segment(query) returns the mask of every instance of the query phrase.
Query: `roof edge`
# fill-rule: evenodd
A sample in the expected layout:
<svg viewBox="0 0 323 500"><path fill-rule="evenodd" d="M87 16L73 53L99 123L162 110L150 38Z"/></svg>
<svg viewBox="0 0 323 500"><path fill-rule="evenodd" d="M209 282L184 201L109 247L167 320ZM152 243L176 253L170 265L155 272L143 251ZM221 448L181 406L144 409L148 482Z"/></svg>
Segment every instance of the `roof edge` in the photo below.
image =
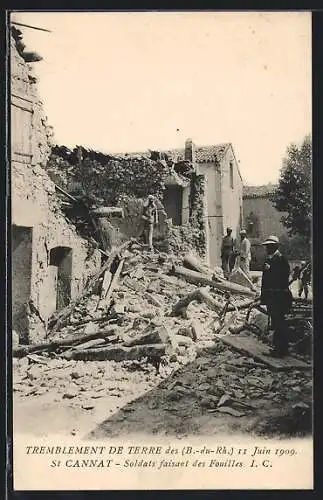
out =
<svg viewBox="0 0 323 500"><path fill-rule="evenodd" d="M267 198L273 193L269 192L268 193L258 194L247 194L243 195L243 199L250 199L263 198Z"/></svg>
<svg viewBox="0 0 323 500"><path fill-rule="evenodd" d="M221 159L221 161L228 150L230 147L231 149L237 166L238 173L242 183L243 183L242 175L241 174L239 164L234 150L233 145L232 143L228 143L226 148Z"/></svg>

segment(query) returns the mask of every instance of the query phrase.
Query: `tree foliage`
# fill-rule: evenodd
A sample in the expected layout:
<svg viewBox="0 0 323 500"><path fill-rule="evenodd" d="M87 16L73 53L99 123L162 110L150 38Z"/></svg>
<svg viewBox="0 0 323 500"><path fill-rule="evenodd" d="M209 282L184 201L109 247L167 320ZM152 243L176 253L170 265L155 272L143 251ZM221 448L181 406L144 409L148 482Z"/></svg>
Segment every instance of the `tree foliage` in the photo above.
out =
<svg viewBox="0 0 323 500"><path fill-rule="evenodd" d="M311 194L312 188L311 176L312 172L312 144L310 136L306 136L301 145L290 144L287 150L280 173L279 184L272 196L272 201L277 210L286 214L282 216L282 222L287 229L290 236L299 235L309 242L311 238L312 204L312 198Z"/></svg>

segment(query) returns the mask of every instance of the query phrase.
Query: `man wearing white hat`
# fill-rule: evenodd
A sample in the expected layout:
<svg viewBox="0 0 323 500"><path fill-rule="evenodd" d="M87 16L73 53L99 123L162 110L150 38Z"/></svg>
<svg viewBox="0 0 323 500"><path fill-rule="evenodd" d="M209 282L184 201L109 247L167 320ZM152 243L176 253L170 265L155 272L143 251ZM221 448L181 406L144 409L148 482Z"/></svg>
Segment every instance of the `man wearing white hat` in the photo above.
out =
<svg viewBox="0 0 323 500"><path fill-rule="evenodd" d="M287 327L285 319L285 315L290 311L292 304L292 295L289 289L289 283L290 267L288 261L279 251L279 240L277 236L271 235L267 239L263 244L266 248L267 254L263 269L261 293L261 303L266 305L273 331L273 349L271 355L278 357L285 357L288 353L288 336Z"/></svg>
<svg viewBox="0 0 323 500"><path fill-rule="evenodd" d="M250 269L251 253L251 245L249 239L247 238L247 234L245 228L240 231L241 240L240 247L240 267L244 273L248 276L249 276Z"/></svg>

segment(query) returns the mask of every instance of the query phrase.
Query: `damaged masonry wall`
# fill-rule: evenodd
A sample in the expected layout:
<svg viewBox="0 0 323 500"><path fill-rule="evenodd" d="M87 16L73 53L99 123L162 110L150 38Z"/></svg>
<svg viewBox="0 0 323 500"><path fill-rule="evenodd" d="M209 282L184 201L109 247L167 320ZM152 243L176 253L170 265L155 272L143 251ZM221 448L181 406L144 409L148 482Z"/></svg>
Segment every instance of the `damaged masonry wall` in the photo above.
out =
<svg viewBox="0 0 323 500"><path fill-rule="evenodd" d="M62 187L75 196L81 195L86 198L92 198L97 206L107 206L116 205L122 207L124 211L124 218L115 220L111 218L105 222L105 228L110 234L110 240L115 244L132 236L136 236L140 233L141 217L145 198L151 193L156 196L159 214L159 223L155 229L154 236L154 245L161 250L179 253L192 249L201 257L205 257L206 249L205 217L203 215L205 209L204 178L196 172L191 162L182 160L177 162L156 152L120 155L109 155L79 147L70 150L64 146L55 146L46 167L51 178ZM169 185L178 186L185 186L185 196L182 201L185 206L185 214L180 225L175 225L171 218L171 214L166 210L165 199L165 193Z"/></svg>
<svg viewBox="0 0 323 500"><path fill-rule="evenodd" d="M36 79L33 74L31 64L27 64L17 51L16 42L12 36L11 42L11 147L12 241L12 305L13 327L19 335L21 343L34 342L45 336L46 321L56 309L64 306L72 298L79 294L89 276L94 274L100 264L100 254L76 234L76 230L64 217L55 194L55 188L44 168L51 150L53 135L52 129L48 126L41 102L37 93Z"/></svg>

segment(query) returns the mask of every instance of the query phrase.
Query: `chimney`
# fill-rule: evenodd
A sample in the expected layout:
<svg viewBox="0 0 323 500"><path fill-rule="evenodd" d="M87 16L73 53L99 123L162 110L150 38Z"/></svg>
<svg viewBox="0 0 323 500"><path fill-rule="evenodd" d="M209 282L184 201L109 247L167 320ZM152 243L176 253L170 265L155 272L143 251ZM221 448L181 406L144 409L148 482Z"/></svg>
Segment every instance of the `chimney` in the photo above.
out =
<svg viewBox="0 0 323 500"><path fill-rule="evenodd" d="M187 160L193 163L195 162L195 145L192 140L193 139L187 139L185 143L185 157L184 155L185 160Z"/></svg>

